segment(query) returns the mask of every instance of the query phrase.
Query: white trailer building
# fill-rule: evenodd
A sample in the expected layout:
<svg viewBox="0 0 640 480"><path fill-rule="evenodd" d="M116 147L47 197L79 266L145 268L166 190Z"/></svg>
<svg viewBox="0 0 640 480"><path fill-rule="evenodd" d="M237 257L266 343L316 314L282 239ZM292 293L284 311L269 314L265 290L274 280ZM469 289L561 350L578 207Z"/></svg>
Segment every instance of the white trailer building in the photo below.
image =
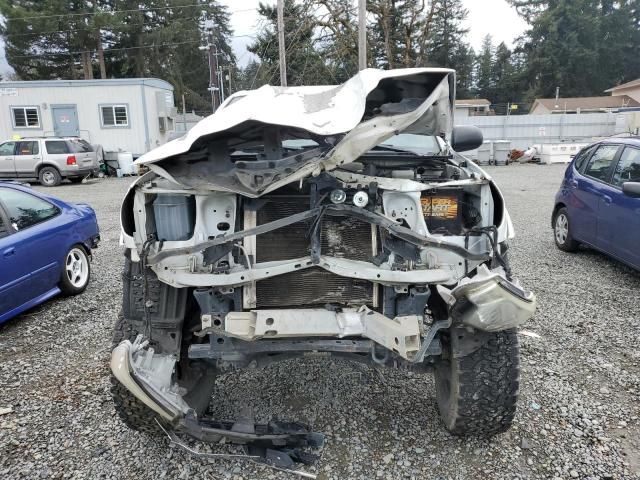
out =
<svg viewBox="0 0 640 480"><path fill-rule="evenodd" d="M168 82L153 78L21 81L0 82L0 141L18 137L37 136L78 136L93 144L101 144L105 151L121 151L130 152L136 157L166 142L174 126L176 111L174 105L173 88Z"/></svg>

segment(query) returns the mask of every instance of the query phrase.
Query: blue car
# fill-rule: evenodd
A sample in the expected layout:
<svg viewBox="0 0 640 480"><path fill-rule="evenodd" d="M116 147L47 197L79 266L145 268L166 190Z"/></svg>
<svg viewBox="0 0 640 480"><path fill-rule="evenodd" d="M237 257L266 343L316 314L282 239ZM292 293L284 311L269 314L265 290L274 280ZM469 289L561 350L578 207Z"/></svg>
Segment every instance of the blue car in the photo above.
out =
<svg viewBox="0 0 640 480"><path fill-rule="evenodd" d="M581 243L602 252L636 269L640 269L640 138L612 138L595 143L581 150L568 166L560 189L556 196L552 219L555 241L558 248L565 251L575 251Z"/></svg>
<svg viewBox="0 0 640 480"><path fill-rule="evenodd" d="M27 186L12 182L0 182L0 324L24 311L37 305L60 293L67 295L75 295L83 292L89 282L91 249L96 248L100 237L95 213L91 207L85 204L72 204L64 202L52 196L36 192Z"/></svg>

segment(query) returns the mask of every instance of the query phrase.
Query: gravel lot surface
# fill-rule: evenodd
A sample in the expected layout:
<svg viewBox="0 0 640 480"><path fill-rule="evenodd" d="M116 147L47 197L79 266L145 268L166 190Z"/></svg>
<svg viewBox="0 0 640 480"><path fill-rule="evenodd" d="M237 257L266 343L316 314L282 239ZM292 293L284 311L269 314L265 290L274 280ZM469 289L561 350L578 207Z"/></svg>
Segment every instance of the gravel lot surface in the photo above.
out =
<svg viewBox="0 0 640 480"><path fill-rule="evenodd" d="M518 236L509 251L515 275L538 295L539 307L535 318L525 327L542 338L521 337L523 366L518 411L512 430L491 440L461 439L448 435L438 420L432 376L388 370L378 372L364 366L334 361L309 360L277 364L264 370L233 373L219 378L214 399L215 411L223 417L235 416L243 405L252 404L260 421L275 417L311 422L316 430L327 433L327 442L316 465L304 468L322 479L481 478L640 478L640 274L596 252L584 250L576 254L561 253L553 244L549 216L564 166L514 166L491 168L506 197ZM69 201L89 202L97 211L103 241L94 256L92 280L85 294L74 298L57 298L0 327L0 408L11 407L13 412L0 416L0 479L74 478L153 479L167 478L212 479L297 478L265 467L231 460L207 461L187 457L164 439L153 439L126 429L115 415L110 397L108 363L112 327L119 308L121 263L118 218L119 203L130 179L106 179L83 185L65 185L45 190ZM204 446L189 442L206 451L239 452L233 445Z"/></svg>

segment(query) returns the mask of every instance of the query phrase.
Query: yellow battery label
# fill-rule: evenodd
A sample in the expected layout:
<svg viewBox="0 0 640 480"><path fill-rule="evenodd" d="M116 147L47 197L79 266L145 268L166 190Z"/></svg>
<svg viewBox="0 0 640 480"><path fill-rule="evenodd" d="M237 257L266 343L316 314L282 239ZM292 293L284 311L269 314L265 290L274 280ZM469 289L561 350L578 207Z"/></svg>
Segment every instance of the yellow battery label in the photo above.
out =
<svg viewBox="0 0 640 480"><path fill-rule="evenodd" d="M433 217L448 220L457 218L458 214L458 204L457 197L453 196L436 196L432 197L425 197L421 198L421 203L424 217Z"/></svg>

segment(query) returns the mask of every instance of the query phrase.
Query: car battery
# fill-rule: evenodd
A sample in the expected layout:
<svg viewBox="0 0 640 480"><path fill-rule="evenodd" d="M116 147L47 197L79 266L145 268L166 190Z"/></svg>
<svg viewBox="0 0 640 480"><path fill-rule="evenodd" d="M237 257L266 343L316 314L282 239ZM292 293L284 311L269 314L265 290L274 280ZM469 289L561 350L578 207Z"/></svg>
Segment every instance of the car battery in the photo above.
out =
<svg viewBox="0 0 640 480"><path fill-rule="evenodd" d="M424 191L421 196L421 202L422 210L427 227L430 233L437 234L460 235L463 230L463 224L462 207L464 203L464 190L457 188L449 189L436 189Z"/></svg>

